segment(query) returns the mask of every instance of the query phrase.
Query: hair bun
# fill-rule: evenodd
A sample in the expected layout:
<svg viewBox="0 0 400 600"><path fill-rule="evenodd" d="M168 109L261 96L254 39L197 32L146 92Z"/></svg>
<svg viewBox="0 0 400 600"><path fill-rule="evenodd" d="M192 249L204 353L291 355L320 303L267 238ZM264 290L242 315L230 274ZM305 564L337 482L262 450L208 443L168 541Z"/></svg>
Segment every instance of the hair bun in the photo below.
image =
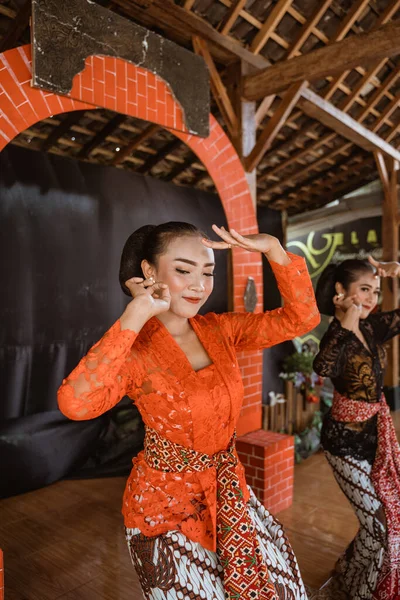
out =
<svg viewBox="0 0 400 600"><path fill-rule="evenodd" d="M146 225L139 228L130 235L124 246L121 257L119 275L119 281L122 289L125 294L131 297L131 293L125 284L125 282L133 277L143 277L141 265L142 261L144 258L144 249L146 241L150 235L154 232L157 226L153 225Z"/></svg>
<svg viewBox="0 0 400 600"><path fill-rule="evenodd" d="M337 265L333 263L330 263L321 274L318 280L315 293L318 308L320 313L329 316L333 316L335 313L335 307L333 301L333 297L335 294L335 286L337 279Z"/></svg>

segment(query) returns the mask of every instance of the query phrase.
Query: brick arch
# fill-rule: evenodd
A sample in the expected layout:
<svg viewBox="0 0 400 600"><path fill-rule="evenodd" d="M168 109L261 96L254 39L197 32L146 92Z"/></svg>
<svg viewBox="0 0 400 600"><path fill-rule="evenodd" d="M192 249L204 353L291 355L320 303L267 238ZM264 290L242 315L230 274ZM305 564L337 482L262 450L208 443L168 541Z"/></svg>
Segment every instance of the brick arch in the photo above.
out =
<svg viewBox="0 0 400 600"><path fill-rule="evenodd" d="M31 87L31 46L25 45L0 54L0 80L2 84L0 91L0 150L4 148L14 137L35 123L50 116L76 110L105 108L161 125L188 145L205 166L214 182L223 205L229 226L245 233L256 233L258 229L255 211L242 165L229 139L214 117L210 114L210 135L205 139L190 134L185 125L182 110L165 82L152 73L122 60L110 57L92 56L86 60L85 69L75 77L72 90L66 97ZM239 427L239 433L245 433L261 427L261 406L262 360L261 353L248 354L239 357L244 378L245 400ZM255 279L259 298L257 310L262 310L262 265L260 256L236 249L233 253L233 273L234 309L240 311L244 310L243 295L248 275Z"/></svg>

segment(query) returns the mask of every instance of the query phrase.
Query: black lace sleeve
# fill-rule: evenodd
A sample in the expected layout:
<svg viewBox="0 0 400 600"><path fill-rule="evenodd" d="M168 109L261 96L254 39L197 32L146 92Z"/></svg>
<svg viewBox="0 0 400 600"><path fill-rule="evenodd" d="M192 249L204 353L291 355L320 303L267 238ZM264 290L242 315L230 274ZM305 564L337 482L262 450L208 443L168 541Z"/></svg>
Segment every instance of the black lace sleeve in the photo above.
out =
<svg viewBox="0 0 400 600"><path fill-rule="evenodd" d="M382 344L386 342L395 336L400 334L400 308L393 311L378 313L370 315L368 319L372 326L374 331L374 336L377 343Z"/></svg>
<svg viewBox="0 0 400 600"><path fill-rule="evenodd" d="M315 358L313 364L315 372L321 376L326 377L336 377L340 374L343 363L344 352L346 343L351 337L351 332L342 327L338 320L334 319L321 340L319 352Z"/></svg>

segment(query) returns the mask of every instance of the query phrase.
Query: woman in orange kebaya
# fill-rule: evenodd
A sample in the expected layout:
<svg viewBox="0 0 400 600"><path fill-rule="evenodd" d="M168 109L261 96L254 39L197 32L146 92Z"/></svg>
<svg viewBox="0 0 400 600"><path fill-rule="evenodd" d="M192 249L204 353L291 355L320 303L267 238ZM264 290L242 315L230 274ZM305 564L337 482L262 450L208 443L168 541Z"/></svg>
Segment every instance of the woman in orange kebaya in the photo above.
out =
<svg viewBox="0 0 400 600"><path fill-rule="evenodd" d="M91 419L112 408L127 393L141 412L146 427L145 448L133 461L133 468L127 483L123 501L123 512L129 549L146 600L200 599L217 600L306 600L306 594L292 549L280 525L258 501L246 485L243 468L235 452L235 429L243 399L243 387L235 351L266 348L305 333L318 324L319 316L310 279L303 259L285 252L277 239L265 234L242 236L238 232L212 226L222 241L210 241L193 225L172 222L156 226L144 226L131 235L123 250L120 273L121 287L133 298L120 318L82 360L59 389L59 405L63 413L75 420ZM262 252L270 260L285 306L265 314L237 313L197 315L213 289L214 251L238 246L250 252Z"/></svg>

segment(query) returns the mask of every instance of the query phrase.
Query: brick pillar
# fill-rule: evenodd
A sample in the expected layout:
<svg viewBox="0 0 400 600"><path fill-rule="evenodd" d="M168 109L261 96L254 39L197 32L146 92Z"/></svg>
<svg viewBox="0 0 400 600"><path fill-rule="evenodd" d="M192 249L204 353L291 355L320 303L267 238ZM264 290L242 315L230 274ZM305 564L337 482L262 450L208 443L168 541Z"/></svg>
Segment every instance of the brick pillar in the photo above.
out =
<svg viewBox="0 0 400 600"><path fill-rule="evenodd" d="M251 486L255 494L260 501L270 512L274 514L289 507L292 503L293 499L294 457L294 437L263 430L258 430L239 437L237 441L237 449L239 457L245 469L247 483Z"/></svg>
<svg viewBox="0 0 400 600"><path fill-rule="evenodd" d="M229 226L244 234L254 234L258 232L257 220L249 188L243 167L231 142L214 117L210 114L210 136L204 139L190 134L185 127L182 109L176 101L166 83L152 73L119 59L101 56L91 56L86 59L85 69L76 76L70 94L63 96L31 87L31 51L30 44L9 50L0 55L0 150L18 134L34 123L50 116L74 110L91 109L102 107L161 125L185 142L204 164L215 184L226 214ZM239 353L238 359L243 377L245 392L243 406L237 427L238 435L260 429L262 416L262 353L258 351ZM262 264L260 255L235 248L232 254L233 276L233 304L236 311L244 311L243 295L246 287L248 276L252 276L257 287L258 301L256 312L262 311Z"/></svg>

